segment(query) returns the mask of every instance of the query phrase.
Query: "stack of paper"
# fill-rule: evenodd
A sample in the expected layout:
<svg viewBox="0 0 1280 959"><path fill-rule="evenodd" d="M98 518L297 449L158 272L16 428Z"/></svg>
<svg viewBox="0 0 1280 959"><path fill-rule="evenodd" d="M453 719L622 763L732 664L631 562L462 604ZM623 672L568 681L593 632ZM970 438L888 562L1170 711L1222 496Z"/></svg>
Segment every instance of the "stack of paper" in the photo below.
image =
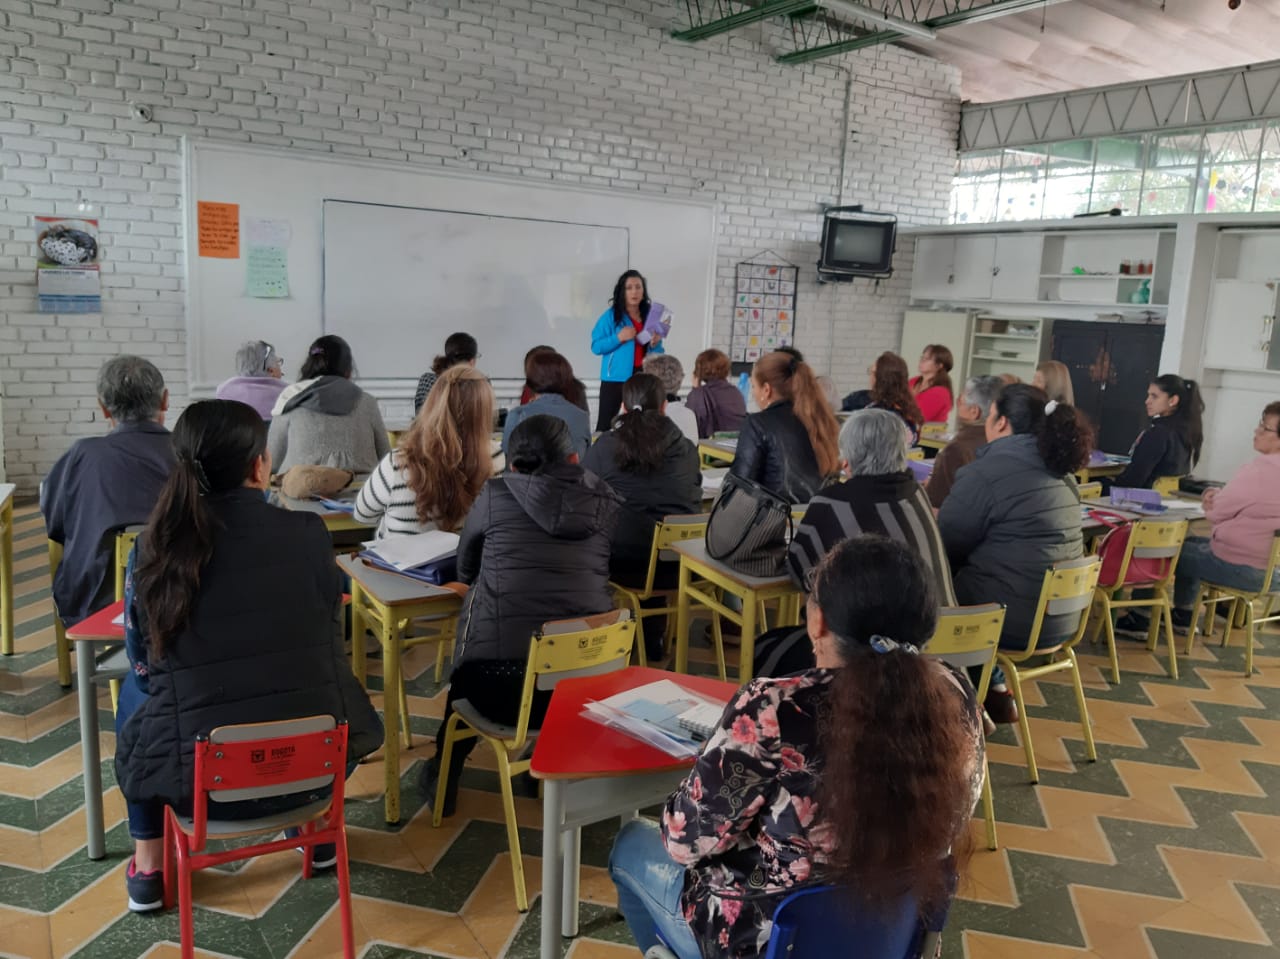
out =
<svg viewBox="0 0 1280 959"><path fill-rule="evenodd" d="M414 577L439 586L442 579L438 565L456 556L459 540L458 533L433 530L413 535L394 537L365 543L362 557L372 565Z"/></svg>
<svg viewBox="0 0 1280 959"><path fill-rule="evenodd" d="M604 725L612 727L671 755L679 757L694 757L699 753L700 734L679 724L680 716L697 707L709 706L722 710L722 706L687 690L670 680L659 680L599 701L589 701L584 704L583 715Z"/></svg>
<svg viewBox="0 0 1280 959"><path fill-rule="evenodd" d="M729 471L728 467L704 469L701 476L704 498L714 498L720 491L725 477Z"/></svg>

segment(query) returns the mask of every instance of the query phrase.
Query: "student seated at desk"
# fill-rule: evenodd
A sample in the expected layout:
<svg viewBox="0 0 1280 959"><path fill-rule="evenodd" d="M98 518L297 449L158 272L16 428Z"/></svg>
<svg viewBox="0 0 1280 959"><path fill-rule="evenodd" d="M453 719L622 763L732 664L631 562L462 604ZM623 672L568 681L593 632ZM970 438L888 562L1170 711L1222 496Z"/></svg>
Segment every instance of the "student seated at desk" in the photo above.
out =
<svg viewBox="0 0 1280 959"><path fill-rule="evenodd" d="M434 529L454 530L460 526L482 488L494 473L491 449L494 397L488 378L466 363L447 368L435 381L424 406L393 451L384 456L361 489L352 512L356 521L377 526L375 539L410 535Z"/></svg>
<svg viewBox="0 0 1280 959"><path fill-rule="evenodd" d="M614 421L613 429L601 435L588 451L582 465L605 481L623 500L611 545L610 576L615 582L639 588L646 578L655 525L667 515L697 513L701 507L702 481L697 449L666 414L666 387L654 374L634 374L623 386L622 400L625 411ZM652 659L662 654L663 618L654 616L644 619L646 650ZM674 589L678 578L678 561L659 561L654 585L661 589Z"/></svg>
<svg viewBox="0 0 1280 959"><path fill-rule="evenodd" d="M874 408L890 410L900 416L908 428L908 447L918 443L920 428L926 420L909 386L907 365L902 357L889 351L880 355L869 370L871 384L869 390L851 394L846 397L842 405L845 412L866 408Z"/></svg>
<svg viewBox="0 0 1280 959"><path fill-rule="evenodd" d="M1181 631L1190 627L1194 604L1202 579L1247 591L1261 591L1275 531L1280 529L1280 401L1267 404L1253 433L1253 448L1259 455L1239 469L1226 487L1207 489L1202 500L1205 516L1211 526L1211 537L1187 537L1176 568L1172 615L1173 625ZM1147 632L1147 619L1130 612L1117 623L1117 629Z"/></svg>
<svg viewBox="0 0 1280 959"><path fill-rule="evenodd" d="M526 356L526 384L533 392L533 398L529 403L510 410L504 423L503 450L509 450L510 437L515 427L528 417L542 414L554 416L564 422L572 438L574 450L579 457L583 457L591 443L591 426L588 413L585 408L575 402L578 389L571 364L567 358L552 349L536 349Z"/></svg>
<svg viewBox="0 0 1280 959"><path fill-rule="evenodd" d="M679 358L665 353L652 353L645 357L642 370L657 377L662 383L665 394L665 414L681 431L686 438L696 444L699 438L699 434L696 415L680 399L679 394L684 378L684 370ZM622 409L624 413L628 408L624 400Z"/></svg>
<svg viewBox="0 0 1280 959"><path fill-rule="evenodd" d="M325 714L350 724L347 758L351 765L380 746L382 725L343 652L341 584L327 532L317 515L274 508L263 498L271 471L265 424L251 407L235 401L209 400L189 405L172 434L177 463L131 556L125 598L125 640L131 668L122 683L117 714L116 776L127 804L128 824L136 848L125 877L131 911L149 911L163 907L163 811L166 804L189 816L192 797L194 740L221 725L273 721ZM218 819L245 819L296 808L321 797L305 792L288 797L215 804ZM316 847L314 865L333 865L333 848Z"/></svg>
<svg viewBox="0 0 1280 959"><path fill-rule="evenodd" d="M1187 475L1198 460L1203 442L1202 418L1205 407L1196 381L1165 373L1149 385L1145 402L1146 413L1151 419L1150 426L1139 435L1130 451L1131 460L1121 474L1110 480L1109 485L1127 488L1149 488L1161 477Z"/></svg>
<svg viewBox="0 0 1280 959"><path fill-rule="evenodd" d="M954 364L953 353L942 344L931 344L926 346L919 360L918 375L909 380L909 388L920 410L925 422L947 422L954 403L952 386L949 374Z"/></svg>
<svg viewBox="0 0 1280 959"><path fill-rule="evenodd" d="M806 503L838 469L838 424L808 364L783 351L763 355L754 365L751 380L753 398L761 411L744 418L730 474L755 482L793 503Z"/></svg>
<svg viewBox="0 0 1280 959"><path fill-rule="evenodd" d="M1049 398L1059 403L1074 405L1074 392L1069 370L1064 363L1054 360L1047 360L1038 364L1032 380L1032 385L1044 391Z"/></svg>
<svg viewBox="0 0 1280 959"><path fill-rule="evenodd" d="M283 379L283 359L272 344L262 341L250 341L243 344L236 353L237 375L219 385L215 394L216 398L241 401L253 407L265 421L270 421L274 406L279 396L287 386Z"/></svg>
<svg viewBox="0 0 1280 959"><path fill-rule="evenodd" d="M639 949L646 950L661 938L682 959L745 959L763 956L772 930L772 913L782 898L804 884L827 883L848 886L851 906L869 918L890 911L909 894L926 914L950 901L952 870L963 871L970 849L968 821L981 790L983 745L973 689L965 679L940 662L915 654L936 629L937 603L928 572L910 548L878 537L858 537L842 543L817 567L806 615L816 666L790 677L752 680L730 702L685 781L667 801L660 825L635 819L619 832L609 861L620 907Z"/></svg>
<svg viewBox="0 0 1280 959"><path fill-rule="evenodd" d="M416 388L414 402L415 417L422 408L428 395L440 376L447 370L458 365L466 365L474 368L480 355L477 342L473 336L464 332L455 332L446 339L443 354L435 356L431 369L421 375Z"/></svg>
<svg viewBox="0 0 1280 959"><path fill-rule="evenodd" d="M729 357L720 350L708 349L696 356L693 372L694 386L686 398L685 405L694 412L697 421L699 438L708 438L717 432L738 432L746 415L746 401L739 389L728 381L732 366Z"/></svg>
<svg viewBox="0 0 1280 959"><path fill-rule="evenodd" d="M957 431L951 440L935 457L933 469L925 488L930 502L935 509L939 509L950 493L959 469L973 461L979 448L987 444L985 424L992 406L1004 387L1003 381L997 376L978 376L970 378L965 384L957 406Z"/></svg>
<svg viewBox="0 0 1280 959"><path fill-rule="evenodd" d="M1079 496L1072 473L1088 460L1094 433L1084 417L1073 407L1048 400L1043 392L1024 383L1005 387L993 406L985 425L988 444L977 451L975 461L959 470L953 489L938 514L939 527L953 570L957 600L964 605L999 602L1007 607L1001 643L1025 649L1046 570L1054 564L1081 557L1083 550ZM1018 715L1012 696L1005 690L1002 676L994 676L985 706L994 722L1015 722ZM1046 617L1040 634L1046 645L1066 635L1074 624L1070 615Z"/></svg>
<svg viewBox="0 0 1280 959"><path fill-rule="evenodd" d="M269 434L269 447L276 472L283 473L295 465L327 466L358 473L369 473L390 450L388 435L376 400L353 383L354 363L349 345L337 335L325 335L314 341L301 368L299 381L282 392L273 411Z"/></svg>
<svg viewBox="0 0 1280 959"><path fill-rule="evenodd" d="M454 663L434 756L421 770L425 795L434 801L446 726L455 701L466 699L483 715L497 722L515 724L518 715L531 636L548 621L603 613L615 607L609 580L610 538L617 520L618 496L605 482L581 466L568 426L556 416L537 414L526 417L510 434L507 449L508 473L488 481L466 519L458 549L458 580L470 586L459 621ZM453 815L462 765L477 741L469 738L453 745L443 816ZM543 718L551 693L540 690L534 694L531 728L536 728Z"/></svg>
<svg viewBox="0 0 1280 959"><path fill-rule="evenodd" d="M148 360L135 356L120 356L103 363L97 378L97 401L110 430L106 435L82 438L57 460L40 487L40 505L49 539L63 545L63 557L54 577L52 592L57 614L69 627L111 603L114 597L115 536L124 527L145 522L174 464L171 436L163 424L169 396L160 371Z"/></svg>

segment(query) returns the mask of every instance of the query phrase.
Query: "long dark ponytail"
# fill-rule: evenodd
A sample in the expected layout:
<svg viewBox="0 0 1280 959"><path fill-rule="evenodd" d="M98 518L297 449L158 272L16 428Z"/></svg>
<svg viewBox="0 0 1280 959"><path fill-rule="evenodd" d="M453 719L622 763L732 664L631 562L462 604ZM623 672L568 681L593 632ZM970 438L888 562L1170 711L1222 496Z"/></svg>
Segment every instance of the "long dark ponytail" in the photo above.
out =
<svg viewBox="0 0 1280 959"><path fill-rule="evenodd" d="M1192 464L1197 463L1202 449L1203 441L1203 416L1205 405L1197 382L1191 379L1186 379L1174 374L1164 374L1156 378L1153 382L1162 392L1171 397L1177 397L1178 403L1168 418L1190 450Z"/></svg>
<svg viewBox="0 0 1280 959"><path fill-rule="evenodd" d="M664 465L667 433L665 416L659 411L666 397L664 385L657 376L645 373L635 374L624 383L622 392L623 412L615 419L613 431L618 441L615 447L615 463L624 472L647 474L658 472Z"/></svg>
<svg viewBox="0 0 1280 959"><path fill-rule="evenodd" d="M1094 430L1086 417L1071 404L1051 402L1045 392L1031 385L1019 383L1005 386L994 404L997 415L1008 419L1014 434L1035 434L1040 454L1048 470L1055 475L1063 476L1081 469L1088 460L1094 445Z"/></svg>
<svg viewBox="0 0 1280 959"><path fill-rule="evenodd" d="M914 652L931 638L937 623L937 604L930 577L917 554L902 544L880 536L858 536L838 544L816 568L810 600L818 606L843 664L835 670L820 728L823 761L820 812L837 841L828 879L846 886L872 911L887 910L904 896L911 895L925 914L944 904L950 895L953 870L962 869L970 851L968 824L972 809L975 777L981 775L977 707L965 714L962 683L938 664Z"/></svg>
<svg viewBox="0 0 1280 959"><path fill-rule="evenodd" d="M267 429L259 414L248 405L235 401L214 399L196 402L187 408L177 422L172 435L176 463L152 512L142 539L135 576L141 607L146 619L153 656L159 660L188 624L203 570L212 556L217 521L205 497L241 487L266 447Z"/></svg>

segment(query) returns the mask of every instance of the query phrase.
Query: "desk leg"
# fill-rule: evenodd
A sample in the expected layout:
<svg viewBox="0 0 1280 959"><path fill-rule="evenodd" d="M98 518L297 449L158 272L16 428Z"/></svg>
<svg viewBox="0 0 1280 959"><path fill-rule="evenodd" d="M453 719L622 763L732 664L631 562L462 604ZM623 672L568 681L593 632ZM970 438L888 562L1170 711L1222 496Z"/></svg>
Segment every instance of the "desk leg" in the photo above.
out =
<svg viewBox="0 0 1280 959"><path fill-rule="evenodd" d="M753 672L754 645L757 627L757 615L759 604L754 594L749 594L742 599L742 634L739 652L739 683L744 684L750 680Z"/></svg>
<svg viewBox="0 0 1280 959"><path fill-rule="evenodd" d="M367 688L367 662L365 641L366 625L361 611L365 602L362 589L353 578L350 584L351 601L350 608L352 671L362 687Z"/></svg>
<svg viewBox="0 0 1280 959"><path fill-rule="evenodd" d="M384 748L385 780L385 819L387 823L397 823L400 819L399 759L400 745L400 646L395 629L396 619L393 610L385 607L380 610L382 621L380 633L383 658Z"/></svg>
<svg viewBox="0 0 1280 959"><path fill-rule="evenodd" d="M563 878L562 923L561 934L567 938L577 937L579 931L580 869L581 828L576 828L563 831L561 839Z"/></svg>
<svg viewBox="0 0 1280 959"><path fill-rule="evenodd" d="M677 608L675 671L683 674L688 672L689 637L691 606L688 591L691 580L691 569L682 557L679 568Z"/></svg>
<svg viewBox="0 0 1280 959"><path fill-rule="evenodd" d="M557 920L562 917L563 879L562 871L565 867L561 855L560 832L563 819L563 807L566 784L562 780L550 779L544 781L543 816L543 839L540 952L541 959L560 959L562 949Z"/></svg>
<svg viewBox="0 0 1280 959"><path fill-rule="evenodd" d="M14 651L14 605L12 496L0 512L0 525L4 526L0 539L0 651L5 655L12 655Z"/></svg>
<svg viewBox="0 0 1280 959"><path fill-rule="evenodd" d="M102 859L105 855L104 818L100 758L99 725L96 697L96 688L93 679L96 669L93 644L88 642L76 642L77 671L76 682L78 687L88 858L92 860Z"/></svg>

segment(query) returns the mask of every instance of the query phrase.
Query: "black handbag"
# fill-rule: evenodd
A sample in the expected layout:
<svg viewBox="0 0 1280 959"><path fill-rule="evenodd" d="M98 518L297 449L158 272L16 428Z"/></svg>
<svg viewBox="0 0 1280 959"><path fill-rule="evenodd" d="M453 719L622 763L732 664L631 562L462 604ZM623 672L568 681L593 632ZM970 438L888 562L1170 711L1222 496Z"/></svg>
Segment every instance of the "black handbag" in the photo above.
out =
<svg viewBox="0 0 1280 959"><path fill-rule="evenodd" d="M790 501L751 481L730 474L725 476L721 490L708 519L705 537L708 555L738 571L755 577L770 577L782 574L793 527Z"/></svg>

